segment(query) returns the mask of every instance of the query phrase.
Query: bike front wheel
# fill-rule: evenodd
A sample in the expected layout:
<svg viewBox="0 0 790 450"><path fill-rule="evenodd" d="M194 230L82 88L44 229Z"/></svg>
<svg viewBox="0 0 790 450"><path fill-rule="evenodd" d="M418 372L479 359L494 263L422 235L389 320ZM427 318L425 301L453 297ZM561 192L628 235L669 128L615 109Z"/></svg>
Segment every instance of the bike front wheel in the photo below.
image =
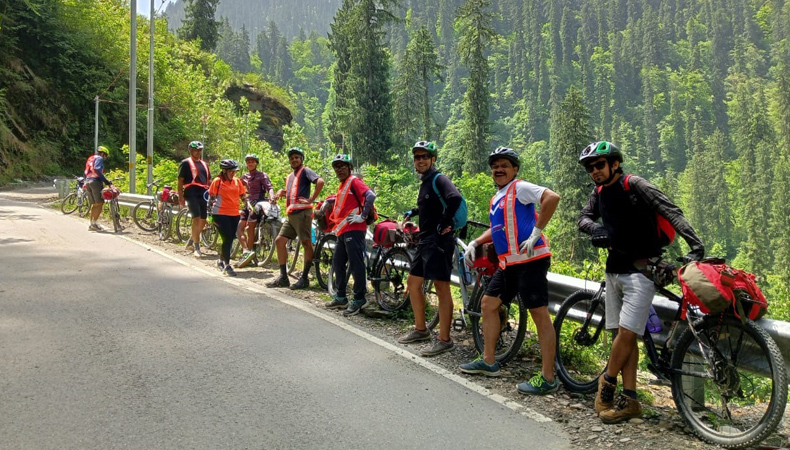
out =
<svg viewBox="0 0 790 450"><path fill-rule="evenodd" d="M329 274L332 264L335 247L338 241L337 236L332 234L325 234L318 242L315 248L314 261L316 277L319 285L323 289L328 289Z"/></svg>
<svg viewBox="0 0 790 450"><path fill-rule="evenodd" d="M123 229L120 223L120 215L119 206L116 200L112 200L110 203L110 213L113 224L115 234L119 232Z"/></svg>
<svg viewBox="0 0 790 450"><path fill-rule="evenodd" d="M505 363L509 361L517 355L521 348L526 331L528 310L523 305L519 295L508 304L500 304L499 314L500 331L495 349L495 357L498 362ZM480 312L481 303L484 290L481 289L476 299L471 302L477 314L470 314L473 338L478 353L482 354L485 346L483 327L484 320Z"/></svg>
<svg viewBox="0 0 790 450"><path fill-rule="evenodd" d="M147 201L139 203L133 207L132 212L133 221L139 228L145 231L152 232L157 231L158 225L158 215L154 203Z"/></svg>
<svg viewBox="0 0 790 450"><path fill-rule="evenodd" d="M70 214L77 210L78 206L77 196L75 193L71 193L64 198L61 203L61 210L63 214Z"/></svg>
<svg viewBox="0 0 790 450"><path fill-rule="evenodd" d="M255 246L255 250L259 265L266 265L272 258L275 248L274 242L277 236L277 227L272 223L265 223L260 225L257 231L258 233L258 240Z"/></svg>
<svg viewBox="0 0 790 450"><path fill-rule="evenodd" d="M157 223L157 232L158 236L161 241L166 241L171 236L172 215L171 211L166 207L160 214Z"/></svg>
<svg viewBox="0 0 790 450"><path fill-rule="evenodd" d="M175 224L175 228L176 234L180 242L183 243L190 239L192 231L191 227L192 225L192 221L191 217L187 208L182 208L176 216Z"/></svg>
<svg viewBox="0 0 790 450"><path fill-rule="evenodd" d="M77 210L79 217L83 217L87 216L91 208L91 206L87 196L84 192L82 195L77 197Z"/></svg>
<svg viewBox="0 0 790 450"><path fill-rule="evenodd" d="M407 279L412 263L411 258L407 251L401 248L393 247L384 254L378 266L374 269L372 282L377 302L383 310L392 312L400 310L406 307L409 303L409 299L407 287Z"/></svg>
<svg viewBox="0 0 790 450"><path fill-rule="evenodd" d="M211 223L207 223L200 235L203 245L215 251L217 250L217 245L219 233L218 228L213 222Z"/></svg>
<svg viewBox="0 0 790 450"><path fill-rule="evenodd" d="M605 369L611 350L613 334L605 329L605 305L602 298L596 298L595 292L588 290L581 290L572 294L563 301L554 321L556 340L556 374L570 392L587 393L595 392L598 387L598 379Z"/></svg>
<svg viewBox="0 0 790 450"><path fill-rule="evenodd" d="M301 242L297 239L291 239L287 242L286 247L288 256L286 268L289 275L297 268L298 263L300 259L301 247Z"/></svg>
<svg viewBox="0 0 790 450"><path fill-rule="evenodd" d="M679 337L672 358L672 394L677 407L687 423L699 437L710 443L731 449L751 447L760 442L773 432L781 421L787 401L787 374L784 362L777 345L764 329L747 319L744 324L735 317L717 315L704 317L692 324L696 334L689 328Z"/></svg>

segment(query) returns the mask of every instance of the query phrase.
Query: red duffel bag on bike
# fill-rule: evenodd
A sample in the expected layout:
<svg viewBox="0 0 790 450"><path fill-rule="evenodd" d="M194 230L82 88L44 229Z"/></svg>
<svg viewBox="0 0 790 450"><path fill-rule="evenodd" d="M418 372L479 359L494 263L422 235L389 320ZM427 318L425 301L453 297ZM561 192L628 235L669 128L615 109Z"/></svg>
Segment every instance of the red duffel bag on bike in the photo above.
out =
<svg viewBox="0 0 790 450"><path fill-rule="evenodd" d="M757 320L765 315L768 305L767 301L757 284L754 274L730 267L726 264L714 264L696 261L683 266L678 272L678 279L682 289L684 301L682 316L685 320L688 303L699 308L704 314L718 314L731 307L735 316L739 318L747 317L752 320Z"/></svg>
<svg viewBox="0 0 790 450"><path fill-rule="evenodd" d="M389 233L389 230L395 230L397 227L397 223L391 220L383 220L375 225L373 235L374 243L379 246L386 248L391 247L394 243L391 239L391 233Z"/></svg>

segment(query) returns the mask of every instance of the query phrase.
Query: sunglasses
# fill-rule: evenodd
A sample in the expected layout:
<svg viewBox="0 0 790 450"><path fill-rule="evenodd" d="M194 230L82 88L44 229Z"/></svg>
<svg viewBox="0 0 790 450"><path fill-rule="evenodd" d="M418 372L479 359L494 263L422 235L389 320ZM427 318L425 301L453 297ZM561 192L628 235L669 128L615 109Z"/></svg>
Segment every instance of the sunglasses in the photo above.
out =
<svg viewBox="0 0 790 450"><path fill-rule="evenodd" d="M587 173L592 173L595 169L600 170L604 169L607 165L607 161L603 160L605 161L600 161L596 163L585 165L585 169Z"/></svg>
<svg viewBox="0 0 790 450"><path fill-rule="evenodd" d="M423 160L427 160L431 158L432 157L428 154L415 154L413 155L413 159L414 161Z"/></svg>

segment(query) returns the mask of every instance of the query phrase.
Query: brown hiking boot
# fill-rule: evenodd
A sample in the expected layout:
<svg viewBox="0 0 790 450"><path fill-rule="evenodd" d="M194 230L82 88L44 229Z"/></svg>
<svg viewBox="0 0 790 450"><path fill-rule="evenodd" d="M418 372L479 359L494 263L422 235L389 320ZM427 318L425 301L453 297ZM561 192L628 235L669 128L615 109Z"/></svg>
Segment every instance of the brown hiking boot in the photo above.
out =
<svg viewBox="0 0 790 450"><path fill-rule="evenodd" d="M603 423L609 424L613 424L634 418L642 417L642 408L640 402L625 395L620 394L614 404L614 407L601 412L599 415Z"/></svg>
<svg viewBox="0 0 790 450"><path fill-rule="evenodd" d="M612 408L616 389L616 385L610 383L606 381L602 373L599 378L598 387L598 391L595 398L595 411L598 413Z"/></svg>

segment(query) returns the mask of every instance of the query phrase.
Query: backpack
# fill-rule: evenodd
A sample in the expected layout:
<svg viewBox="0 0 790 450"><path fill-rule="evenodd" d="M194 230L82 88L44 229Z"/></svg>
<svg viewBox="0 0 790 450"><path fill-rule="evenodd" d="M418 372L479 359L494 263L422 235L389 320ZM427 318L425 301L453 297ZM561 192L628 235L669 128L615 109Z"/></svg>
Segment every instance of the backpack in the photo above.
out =
<svg viewBox="0 0 790 450"><path fill-rule="evenodd" d="M675 229L668 220L657 212L655 212L659 242L661 247L665 247L673 243L676 233ZM620 178L620 181L623 186L623 188L628 194L632 205L636 205L640 203L645 203L643 199L633 190L630 189L629 179L632 174L628 174ZM597 186L596 191L599 195L603 187L604 186Z"/></svg>
<svg viewBox="0 0 790 450"><path fill-rule="evenodd" d="M313 215L319 227L322 231L327 232L331 230L334 225L328 218L331 212L334 207L335 200L335 196L330 196L318 205L314 210Z"/></svg>
<svg viewBox="0 0 790 450"><path fill-rule="evenodd" d="M459 206L452 219L452 224L453 230L460 230L466 226L468 218L467 200L461 194L461 203ZM437 188L436 183L437 178L442 174L437 172L432 181L432 186L434 191L437 195L443 207L443 213L447 208L447 204Z"/></svg>
<svg viewBox="0 0 790 450"><path fill-rule="evenodd" d="M735 316L743 321L747 318L757 320L764 316L768 306L767 301L757 284L754 275L745 271L733 268L723 263L718 264L698 261L687 264L679 270L678 277L684 297L683 314L684 319L688 303L698 307L705 314L719 314L731 307Z"/></svg>

